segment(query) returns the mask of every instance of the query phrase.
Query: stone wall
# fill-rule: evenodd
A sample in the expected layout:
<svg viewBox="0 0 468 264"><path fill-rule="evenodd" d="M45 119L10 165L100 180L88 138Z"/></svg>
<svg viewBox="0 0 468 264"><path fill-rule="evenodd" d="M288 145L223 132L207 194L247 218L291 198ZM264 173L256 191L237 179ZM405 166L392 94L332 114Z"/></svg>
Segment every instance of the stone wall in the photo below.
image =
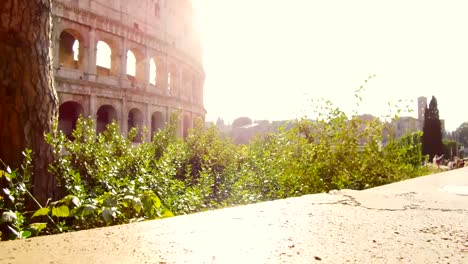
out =
<svg viewBox="0 0 468 264"><path fill-rule="evenodd" d="M78 115L89 116L96 120L97 130L103 130L106 124L114 120L120 125L122 133L127 133L131 127L147 127L149 131L153 132L162 127L169 119L173 112L181 111L179 135L185 135L188 128L192 127L196 118L203 118L206 112L203 106L203 85L205 76L201 62L201 52L198 38L192 27L192 9L189 0L137 0L133 1L119 0L55 0L53 10L54 29L52 39L54 62L55 85L60 99L60 126L68 135L74 126ZM149 140L150 134L144 139Z"/></svg>

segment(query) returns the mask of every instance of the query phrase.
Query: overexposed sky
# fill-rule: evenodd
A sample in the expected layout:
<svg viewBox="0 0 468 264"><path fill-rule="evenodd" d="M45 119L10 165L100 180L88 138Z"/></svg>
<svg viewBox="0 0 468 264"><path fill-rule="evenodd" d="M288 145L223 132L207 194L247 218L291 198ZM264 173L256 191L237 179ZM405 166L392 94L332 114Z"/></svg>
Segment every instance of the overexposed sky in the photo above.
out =
<svg viewBox="0 0 468 264"><path fill-rule="evenodd" d="M366 90L363 94L364 103L357 112L373 114L377 116L387 113L390 109L386 103L401 99L414 102L409 104L415 112L408 115L416 116L416 100L418 96L437 97L441 118L446 120L446 129L452 131L468 118L467 106L468 98L468 1L394 0L390 1L368 0L287 0L192 0L197 12L196 20L203 48L203 58L206 75L204 94L207 121L215 121L219 116L228 122L240 116L248 116L254 119L280 120L301 117L304 113L311 115L311 101L322 98L329 99L349 114L355 103L353 92L371 75L377 75L366 86Z"/></svg>

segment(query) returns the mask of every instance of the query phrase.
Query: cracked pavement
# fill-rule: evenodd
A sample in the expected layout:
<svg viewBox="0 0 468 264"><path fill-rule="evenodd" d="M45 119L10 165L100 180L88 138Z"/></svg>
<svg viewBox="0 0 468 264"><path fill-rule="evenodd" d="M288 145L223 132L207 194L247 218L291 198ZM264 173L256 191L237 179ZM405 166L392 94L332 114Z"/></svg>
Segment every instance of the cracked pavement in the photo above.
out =
<svg viewBox="0 0 468 264"><path fill-rule="evenodd" d="M166 219L29 239L21 241L0 242L0 263L293 263L468 263L468 168L408 180L363 191L343 190L217 210Z"/></svg>

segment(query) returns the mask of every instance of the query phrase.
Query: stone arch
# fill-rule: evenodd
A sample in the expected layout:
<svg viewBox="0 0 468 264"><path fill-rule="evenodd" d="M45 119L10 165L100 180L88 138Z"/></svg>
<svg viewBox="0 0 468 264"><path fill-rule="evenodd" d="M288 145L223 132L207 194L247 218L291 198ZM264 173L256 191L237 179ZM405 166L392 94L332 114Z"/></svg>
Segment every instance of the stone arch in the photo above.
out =
<svg viewBox="0 0 468 264"><path fill-rule="evenodd" d="M150 84L155 86L157 85L158 75L158 67L156 63L156 62L152 56L149 61L149 82Z"/></svg>
<svg viewBox="0 0 468 264"><path fill-rule="evenodd" d="M96 129L98 133L100 133L106 130L107 125L112 123L113 122L117 122L117 112L115 108L111 105L103 105L98 109L97 114L96 121L97 127Z"/></svg>
<svg viewBox="0 0 468 264"><path fill-rule="evenodd" d="M133 128L137 128L138 132L137 136L133 139L133 142L142 142L142 136L143 120L143 116L142 111L137 108L133 108L129 111L127 120L128 124L128 131L129 131Z"/></svg>
<svg viewBox="0 0 468 264"><path fill-rule="evenodd" d="M99 75L111 75L110 71L112 67L112 50L110 46L107 42L103 41L98 41L96 45L96 62L97 70Z"/></svg>
<svg viewBox="0 0 468 264"><path fill-rule="evenodd" d="M85 117L93 115L90 111L89 106L89 96L76 94L58 92L58 96L60 104L70 101L76 102L77 103L82 106L84 111L82 114ZM57 82L56 84L55 82L56 87L57 87L61 84ZM68 89L63 87L61 88L56 88L59 89Z"/></svg>
<svg viewBox="0 0 468 264"><path fill-rule="evenodd" d="M164 116L162 112L158 111L157 111L153 113L151 119L151 138L153 138L153 135L159 130L160 130L164 128Z"/></svg>
<svg viewBox="0 0 468 264"><path fill-rule="evenodd" d="M132 77L136 77L136 70L137 60L135 55L133 51L131 50L127 50L126 58L127 60L127 64L126 62L127 67L126 71L127 75Z"/></svg>
<svg viewBox="0 0 468 264"><path fill-rule="evenodd" d="M129 49L128 49L126 54L127 64L126 62L127 67L126 72L128 77L133 78L140 80L143 80L145 77L145 57L143 53L137 48L131 48Z"/></svg>
<svg viewBox="0 0 468 264"><path fill-rule="evenodd" d="M151 58L149 60L153 59L156 67L154 75L155 74L156 78L155 79L156 82L155 87L163 89L167 89L168 65L166 61L164 59L164 55L157 52L150 52L149 58ZM150 81L151 79L151 73L149 72L150 74L148 76Z"/></svg>
<svg viewBox="0 0 468 264"><path fill-rule="evenodd" d="M119 76L118 68L119 63L118 48L114 42L110 39L106 39L102 38L96 42L96 66L98 75L107 76Z"/></svg>
<svg viewBox="0 0 468 264"><path fill-rule="evenodd" d="M60 67L64 67L68 68L77 69L81 68L82 62L83 64L84 52L83 38L79 32L72 29L65 29L60 33L59 38L58 58Z"/></svg>
<svg viewBox="0 0 468 264"><path fill-rule="evenodd" d="M84 114L83 106L77 102L73 101L66 101L60 105L59 110L59 130L63 132L69 139L72 139L72 133L76 127L77 122L78 118Z"/></svg>

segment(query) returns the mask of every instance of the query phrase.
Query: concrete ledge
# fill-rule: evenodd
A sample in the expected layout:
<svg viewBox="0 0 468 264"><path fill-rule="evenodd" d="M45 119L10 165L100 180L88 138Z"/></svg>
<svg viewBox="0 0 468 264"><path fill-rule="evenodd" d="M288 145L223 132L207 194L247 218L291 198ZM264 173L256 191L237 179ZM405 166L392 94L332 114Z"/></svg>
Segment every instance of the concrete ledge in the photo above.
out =
<svg viewBox="0 0 468 264"><path fill-rule="evenodd" d="M464 168L361 191L344 190L287 199L219 210L161 220L34 238L21 241L0 242L0 263L315 263L468 263L468 196L463 192L468 186L468 168Z"/></svg>

